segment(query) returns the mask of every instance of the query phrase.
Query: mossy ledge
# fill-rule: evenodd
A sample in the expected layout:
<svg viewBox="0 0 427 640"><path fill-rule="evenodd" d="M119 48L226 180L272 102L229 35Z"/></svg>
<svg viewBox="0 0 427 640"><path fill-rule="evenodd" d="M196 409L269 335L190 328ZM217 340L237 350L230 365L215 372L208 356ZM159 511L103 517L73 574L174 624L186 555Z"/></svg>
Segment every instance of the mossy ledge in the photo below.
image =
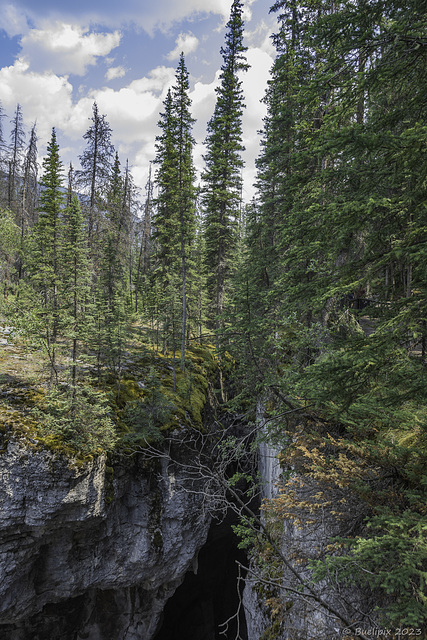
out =
<svg viewBox="0 0 427 640"><path fill-rule="evenodd" d="M95 456L112 449L119 450L161 439L171 430L191 428L203 429L203 412L208 401L214 397L214 380L221 368L221 362L212 345L194 344L186 350L185 370L181 371L178 359L170 352L161 352L145 344L136 346L126 353L123 369L119 382L108 376L104 377L101 384L87 373L79 383L102 393L108 406L108 414L114 425L115 438L107 447L102 440L82 447L69 428L67 433L59 426L55 431L43 424L43 414L38 410L46 406L49 392L47 385L25 377L25 358L21 358L23 366L15 375L5 374L0 375L0 452L4 450L10 438L17 439L31 449L45 448L81 463L91 460ZM69 385L65 379L59 386L66 395ZM229 357L225 363L226 369L230 367Z"/></svg>

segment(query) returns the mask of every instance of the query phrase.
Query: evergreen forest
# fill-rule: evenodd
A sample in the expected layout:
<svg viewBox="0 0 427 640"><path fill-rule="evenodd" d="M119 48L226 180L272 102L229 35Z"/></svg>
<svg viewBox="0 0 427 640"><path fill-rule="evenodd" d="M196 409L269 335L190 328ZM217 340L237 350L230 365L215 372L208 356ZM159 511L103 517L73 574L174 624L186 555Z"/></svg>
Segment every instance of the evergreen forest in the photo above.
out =
<svg viewBox="0 0 427 640"><path fill-rule="evenodd" d="M330 540L312 566L312 580L300 587L324 607L317 585L327 583L338 592L354 582L372 599L372 610L385 628L413 628L419 638L427 634L427 597L427 11L423 0L277 0L270 9L278 20L273 39L276 55L264 100L268 110L260 134L262 142L257 164L256 198L242 202L242 115L246 106L241 81L247 67L242 1L234 0L225 33L216 105L206 129L204 170L196 174L189 76L183 53L159 116L155 152L144 194L136 188L131 167L115 150L108 118L94 102L77 167L63 165L54 123L42 167L38 162L36 125L27 127L20 104L12 115L1 112L0 122L10 121L10 137L0 134L0 321L14 332L24 351L43 364L25 391L26 419L46 442L83 457L161 440L166 428L200 425L207 383L219 415L239 415L258 428L258 437L276 451L283 471L276 494L264 504L264 524L247 514L238 529L243 545L255 550L259 573L273 594L278 564L274 525L265 535L259 529L284 518L296 523L315 516L327 504L338 519L352 517L346 535ZM302 475L316 488L306 502L295 489L295 473ZM17 422L17 407L1 400L2 421ZM274 605L270 606L278 635L284 605ZM0 374L2 387L20 387L4 369ZM142 366L144 383L138 383L134 367Z"/></svg>

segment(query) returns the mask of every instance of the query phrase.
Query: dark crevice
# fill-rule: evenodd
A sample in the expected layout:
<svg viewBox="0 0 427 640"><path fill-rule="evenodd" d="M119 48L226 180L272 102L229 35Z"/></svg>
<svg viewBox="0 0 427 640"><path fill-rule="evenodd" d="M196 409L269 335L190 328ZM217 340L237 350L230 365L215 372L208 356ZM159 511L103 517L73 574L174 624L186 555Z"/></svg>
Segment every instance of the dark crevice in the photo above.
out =
<svg viewBox="0 0 427 640"><path fill-rule="evenodd" d="M244 580L239 580L239 571L238 562L245 565L246 561L246 554L238 548L238 541L231 528L228 519L220 524L212 524L206 543L199 552L197 573L188 572L182 584L166 604L158 632L155 636L155 640L226 640L247 640L247 631L243 607L240 605L240 615L236 619ZM222 624L229 620L227 628Z"/></svg>

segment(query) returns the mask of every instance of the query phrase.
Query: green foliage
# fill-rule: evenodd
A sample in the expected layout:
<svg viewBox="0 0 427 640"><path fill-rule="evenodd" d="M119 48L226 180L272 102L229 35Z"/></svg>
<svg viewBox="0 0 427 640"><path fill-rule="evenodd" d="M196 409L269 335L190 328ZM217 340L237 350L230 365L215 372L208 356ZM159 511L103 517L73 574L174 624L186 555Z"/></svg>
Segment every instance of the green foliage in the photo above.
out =
<svg viewBox="0 0 427 640"><path fill-rule="evenodd" d="M18 243L20 229L14 222L13 217L10 211L6 209L1 209L0 214L0 267L3 271L5 268L5 263L11 262L11 258L14 254Z"/></svg>
<svg viewBox="0 0 427 640"><path fill-rule="evenodd" d="M13 263L17 253L17 248L19 245L20 232L19 227L15 224L12 213L6 209L0 209L0 283L3 284L5 296L7 296L7 289L10 285L11 277L13 269Z"/></svg>
<svg viewBox="0 0 427 640"><path fill-rule="evenodd" d="M143 399L134 400L127 403L123 417L123 421L131 430L130 434L125 437L125 440L149 442L160 442L163 438L161 427L169 421L176 407L165 395L161 387L161 382L154 368L151 368L148 376L145 381L145 386L147 393Z"/></svg>
<svg viewBox="0 0 427 640"><path fill-rule="evenodd" d="M205 230L207 282L209 301L209 316L210 326L218 328L223 324L222 314L224 309L226 284L229 279L232 268L232 257L237 245L237 224L241 194L241 171L243 164L241 153L244 149L242 142L242 131L243 95L239 73L248 69L245 56L246 48L243 44L243 30L244 24L242 18L243 4L238 0L233 0L225 40L225 47L221 48L223 63L221 67L220 84L216 91L217 97L214 113L207 126L208 134L206 141L205 170L202 176L204 182L203 191L203 198L205 213Z"/></svg>
<svg viewBox="0 0 427 640"><path fill-rule="evenodd" d="M257 529L256 525L253 520L253 519L246 516L242 516L238 525L232 525L232 530L240 540L238 544L238 549L253 549L254 545L258 538Z"/></svg>
<svg viewBox="0 0 427 640"><path fill-rule="evenodd" d="M175 85L168 91L159 123L162 133L156 139L156 162L158 166L156 181L158 189L154 219L154 242L156 263L154 274L155 283L161 292L156 301L163 328L164 348L170 344L174 351L180 343L181 359L180 366L183 371L185 364L185 352L190 321L194 322L195 318L190 317L189 310L196 295L195 287L194 258L196 227L195 206L196 202L195 173L192 156L194 143L192 128L194 121L190 113L191 101L189 97L189 74L186 68L183 53L177 69Z"/></svg>
<svg viewBox="0 0 427 640"><path fill-rule="evenodd" d="M60 282L60 251L61 213L64 203L62 167L55 129L52 129L51 138L47 148L47 154L43 162L44 171L41 180L42 189L40 199L39 220L29 241L28 271L33 289L37 296L35 300L35 312L43 326L45 338L45 345L50 364L50 384L57 379L57 356L56 349L60 320L60 301L58 295L58 290Z"/></svg>
<svg viewBox="0 0 427 640"><path fill-rule="evenodd" d="M78 349L83 342L87 342L94 325L91 306L88 302L90 295L90 266L88 258L85 223L77 196L74 194L64 213L60 251L61 268L61 281L59 287L59 294L61 306L61 315L60 326L62 335L71 343L72 370L71 375L73 385L75 386L77 377L77 361Z"/></svg>
<svg viewBox="0 0 427 640"><path fill-rule="evenodd" d="M335 539L336 545L347 551L344 555L330 556L324 561L318 561L313 564L315 580L329 579L332 575L344 583L366 585L373 589L381 588L385 594L383 605L377 607L383 626L412 626L419 627L427 622L426 597L427 562L427 517L408 509L399 514L390 508L383 508L381 514L375 516L368 522L369 536L359 536L353 539Z"/></svg>
<svg viewBox="0 0 427 640"><path fill-rule="evenodd" d="M425 369L427 337L426 324L426 134L425 65L425 8L421 2L323 2L279 0L271 8L278 14L279 28L274 40L278 52L265 99L268 111L264 126L261 157L258 161L258 200L248 212L246 251L237 279L226 335L238 366L242 399L262 398L269 408L264 437L282 449L290 469L300 460L299 473L315 479L324 493L334 480L333 496L346 485L369 520L337 554L330 552L319 565L318 579L351 581L353 573L359 583L374 589L387 625L419 626L425 624L426 585L425 496L421 480L427 455ZM316 432L335 427L345 436L330 459L306 443L296 446L300 428ZM278 519L292 517L292 494L288 493ZM392 491L383 478L399 478ZM391 511L383 510L386 497L396 507Z"/></svg>
<svg viewBox="0 0 427 640"><path fill-rule="evenodd" d="M37 428L41 436L50 437L68 447L77 455L86 456L102 453L113 449L117 441L116 433L111 411L106 395L101 391L88 386L79 386L75 388L69 387L64 390L56 387L49 391L40 403L29 412L33 419L37 421Z"/></svg>
<svg viewBox="0 0 427 640"><path fill-rule="evenodd" d="M88 206L88 237L91 250L96 254L96 238L94 238L95 231L99 224L99 214L103 206L103 202L109 180L114 148L111 142L112 130L104 114L100 114L98 106L95 101L92 108L91 125L83 136L86 141L86 147L80 157L81 169L76 173L77 185L81 193L86 193L89 199Z"/></svg>

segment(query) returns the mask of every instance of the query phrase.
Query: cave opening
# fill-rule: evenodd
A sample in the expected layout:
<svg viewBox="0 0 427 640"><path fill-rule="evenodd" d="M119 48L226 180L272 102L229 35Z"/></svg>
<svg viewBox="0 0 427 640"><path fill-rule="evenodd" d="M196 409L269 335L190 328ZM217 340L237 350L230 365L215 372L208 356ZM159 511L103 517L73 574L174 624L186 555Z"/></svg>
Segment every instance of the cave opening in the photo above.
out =
<svg viewBox="0 0 427 640"><path fill-rule="evenodd" d="M240 600L244 584L244 574L241 568L239 577L239 563L245 567L247 559L244 551L238 548L238 540L231 528L228 518L221 523L212 523L206 543L199 552L197 572L188 571L183 582L166 604L159 627L154 640L218 640L248 640L244 610Z"/></svg>

